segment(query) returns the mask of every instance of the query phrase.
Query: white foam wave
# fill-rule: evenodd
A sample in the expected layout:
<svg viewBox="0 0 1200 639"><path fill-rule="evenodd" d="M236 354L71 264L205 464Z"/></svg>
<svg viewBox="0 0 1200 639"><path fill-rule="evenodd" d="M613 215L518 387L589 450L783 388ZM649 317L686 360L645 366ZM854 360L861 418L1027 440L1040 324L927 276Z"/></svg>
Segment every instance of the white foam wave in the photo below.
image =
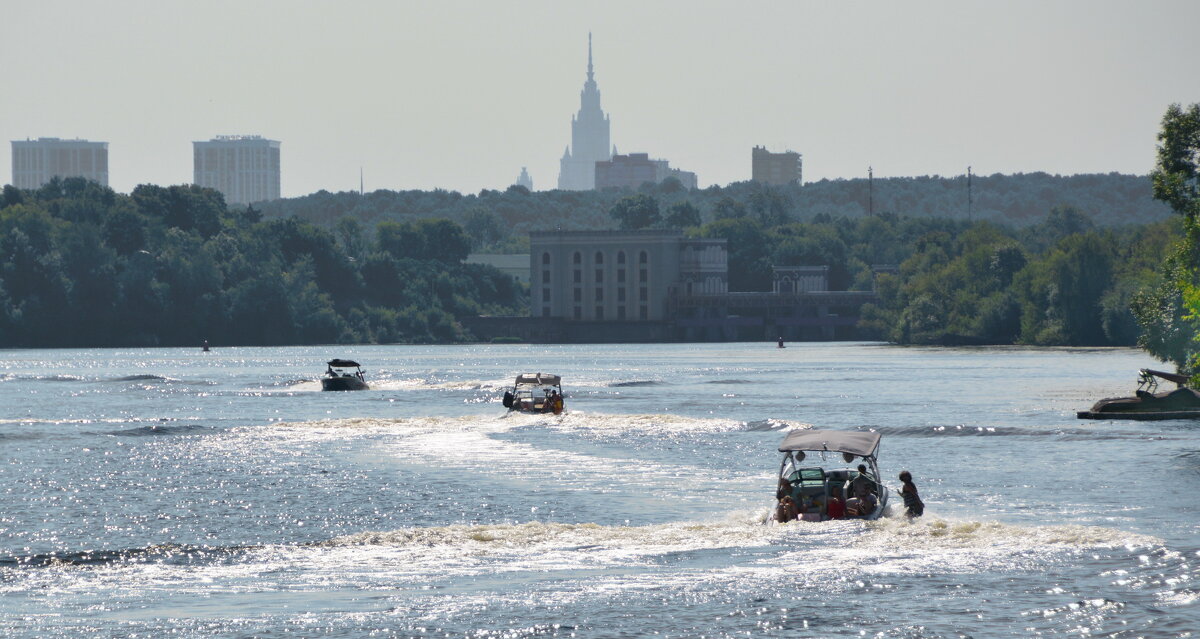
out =
<svg viewBox="0 0 1200 639"><path fill-rule="evenodd" d="M334 548L371 546L409 561L445 566L447 562L462 567L496 559L504 560L500 570L573 569L611 565L636 565L663 554L718 548L762 546L777 543L782 534L782 527L762 525L766 511L740 511L723 519L637 526L608 526L591 523L567 523L535 522L482 525L460 525L367 532L339 537L319 545Z"/></svg>
<svg viewBox="0 0 1200 639"><path fill-rule="evenodd" d="M321 391L321 385L319 380L315 379L292 379L284 381L277 381L270 385L255 386L238 391L240 394L256 396L276 394L284 394L296 392L314 392Z"/></svg>
<svg viewBox="0 0 1200 639"><path fill-rule="evenodd" d="M929 516L912 520L902 517L883 518L869 524L869 533L855 542L862 547L885 548L904 548L908 550L960 548L986 548L1009 547L1015 549L1058 546L1084 548L1117 547L1139 547L1159 545L1162 541L1153 537L1110 528L1068 524L1037 526L1022 526L993 521L958 521Z"/></svg>
<svg viewBox="0 0 1200 639"><path fill-rule="evenodd" d="M456 380L449 380L425 377L412 377L400 379L379 379L370 381L371 387L378 390L411 390L424 389L454 391L498 391L507 386L508 382L501 380L480 380L476 379Z"/></svg>
<svg viewBox="0 0 1200 639"><path fill-rule="evenodd" d="M446 380L424 377L407 377L405 378L368 378L369 389L377 391L435 390L456 391L478 391L499 392L511 383L501 380L480 380L476 379L462 380ZM303 392L322 390L319 378L311 380L298 380L287 385L283 390Z"/></svg>
<svg viewBox="0 0 1200 639"><path fill-rule="evenodd" d="M448 417L417 417L390 419L368 418L346 418L280 423L276 426L299 429L395 429L399 431L447 432L461 430L495 433L522 427L542 427L560 431L631 432L655 434L668 434L708 432L713 433L744 430L748 427L745 422L732 419L712 418L696 418L667 414L602 414L568 410L561 415L533 414L497 411L487 415Z"/></svg>
<svg viewBox="0 0 1200 639"><path fill-rule="evenodd" d="M501 475L509 479L549 482L561 489L594 491L599 484L611 491L639 491L653 496L695 472L690 466L628 457L600 456L555 448L552 442L534 444L511 440L497 436L523 427L541 427L565 430L586 428L604 430L606 434L652 429L681 432L692 430L737 430L742 423L731 420L705 420L658 415L631 416L574 414L559 416L499 412L491 416L413 417L394 419L346 418L275 424L268 428L280 438L274 445L282 449L290 448L299 441L327 441L364 435L396 434L373 444L377 452L424 465L434 465L443 469L458 469L478 476ZM262 427L238 430L249 437L253 437L255 447L271 446ZM747 480L746 476L710 477L706 484L714 487L727 484L742 486Z"/></svg>
<svg viewBox="0 0 1200 639"><path fill-rule="evenodd" d="M972 573L990 570L1044 570L1047 565L1068 560L1080 553L1103 548L1158 546L1161 541L1151 537L1108 528L1074 525L1023 526L991 521L956 521L935 517L927 511L926 516L911 522L903 517L884 518L873 522L854 522L864 527L863 533L847 537L845 545L833 545L811 550L784 560L809 563L815 571L829 566L881 574Z"/></svg>
<svg viewBox="0 0 1200 639"><path fill-rule="evenodd" d="M697 418L668 414L602 414L568 410L556 420L545 422L547 426L558 429L569 430L641 432L655 434L672 434L706 432L714 433L742 430L746 427L744 422L726 418Z"/></svg>

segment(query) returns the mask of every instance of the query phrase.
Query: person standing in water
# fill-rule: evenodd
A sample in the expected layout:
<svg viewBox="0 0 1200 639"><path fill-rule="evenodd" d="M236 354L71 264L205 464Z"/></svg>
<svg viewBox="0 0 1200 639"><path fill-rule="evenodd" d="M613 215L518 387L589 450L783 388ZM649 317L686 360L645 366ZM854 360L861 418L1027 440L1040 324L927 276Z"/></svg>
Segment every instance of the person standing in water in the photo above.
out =
<svg viewBox="0 0 1200 639"><path fill-rule="evenodd" d="M899 474L899 478L902 483L901 494L903 498L907 517L912 518L918 517L923 514L924 506L923 502L919 496L917 488L913 482L910 472L905 470Z"/></svg>

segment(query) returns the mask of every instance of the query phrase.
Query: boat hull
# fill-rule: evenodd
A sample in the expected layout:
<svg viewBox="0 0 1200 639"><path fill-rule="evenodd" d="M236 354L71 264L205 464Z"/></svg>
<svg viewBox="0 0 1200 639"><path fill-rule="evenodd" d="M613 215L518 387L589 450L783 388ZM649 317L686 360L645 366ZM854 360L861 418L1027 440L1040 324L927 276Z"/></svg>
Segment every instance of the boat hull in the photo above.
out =
<svg viewBox="0 0 1200 639"><path fill-rule="evenodd" d="M1133 420L1148 421L1171 420L1191 420L1200 419L1200 410L1186 410L1180 411L1140 412L1117 412L1077 411L1077 419L1110 420Z"/></svg>
<svg viewBox="0 0 1200 639"><path fill-rule="evenodd" d="M1134 397L1107 398L1099 401L1088 411L1077 411L1077 418L1082 419L1166 420L1177 419L1200 419L1200 394L1189 388L1179 388L1169 392L1155 394L1139 390Z"/></svg>
<svg viewBox="0 0 1200 639"><path fill-rule="evenodd" d="M327 377L321 379L322 391L342 391L367 390L369 387L366 382L355 377Z"/></svg>

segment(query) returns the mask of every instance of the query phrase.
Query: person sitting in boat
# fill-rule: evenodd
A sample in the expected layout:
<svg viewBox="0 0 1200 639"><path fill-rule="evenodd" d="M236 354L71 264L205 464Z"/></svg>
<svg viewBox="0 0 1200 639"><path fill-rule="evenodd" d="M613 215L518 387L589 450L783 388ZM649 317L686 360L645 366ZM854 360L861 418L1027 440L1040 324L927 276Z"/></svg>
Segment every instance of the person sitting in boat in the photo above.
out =
<svg viewBox="0 0 1200 639"><path fill-rule="evenodd" d="M877 485L867 474L867 467L863 464L859 464L857 468L858 474L850 483L850 494L854 497L861 499L866 495L877 492Z"/></svg>
<svg viewBox="0 0 1200 639"><path fill-rule="evenodd" d="M779 500L775 514L775 520L782 524L799 518L799 509L793 498L789 495L786 495Z"/></svg>
<svg viewBox="0 0 1200 639"><path fill-rule="evenodd" d="M792 487L790 483L784 478L780 477L777 488L777 495L776 493L777 500L781 500L786 496L791 495Z"/></svg>
<svg viewBox="0 0 1200 639"><path fill-rule="evenodd" d="M826 514L829 519L841 519L845 517L845 504L842 498L841 486L836 486L832 488L830 496L826 506Z"/></svg>
<svg viewBox="0 0 1200 639"><path fill-rule="evenodd" d="M846 507L846 515L853 517L866 517L873 513L878 503L878 501L874 494L868 492L860 497L854 497L847 500Z"/></svg>

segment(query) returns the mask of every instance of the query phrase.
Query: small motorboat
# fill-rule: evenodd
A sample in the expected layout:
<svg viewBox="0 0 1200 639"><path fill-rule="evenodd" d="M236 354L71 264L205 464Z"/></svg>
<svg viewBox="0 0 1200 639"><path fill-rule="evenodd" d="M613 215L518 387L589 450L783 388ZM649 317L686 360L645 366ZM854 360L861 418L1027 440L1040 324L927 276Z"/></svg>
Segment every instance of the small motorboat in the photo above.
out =
<svg viewBox="0 0 1200 639"><path fill-rule="evenodd" d="M365 390L369 388L359 364L353 360L333 359L327 363L327 370L321 381L323 391L338 391ZM350 368L356 369L351 373Z"/></svg>
<svg viewBox="0 0 1200 639"><path fill-rule="evenodd" d="M513 387L504 394L502 402L505 407L512 411L528 413L550 413L558 415L564 411L564 398L562 390L560 376L541 373L525 373L517 376Z"/></svg>
<svg viewBox="0 0 1200 639"><path fill-rule="evenodd" d="M876 432L797 429L788 433L777 449L784 454L779 474L776 496L779 507L775 516L778 521L797 519L805 521L823 521L831 519L853 518L873 520L885 514L890 490L881 482L877 462L877 457L881 436ZM783 517L785 500L791 500L790 512ZM851 466L857 456L861 463Z"/></svg>
<svg viewBox="0 0 1200 639"><path fill-rule="evenodd" d="M1187 386L1190 378L1186 375L1142 368L1139 375L1139 386L1133 397L1106 398L1097 401L1089 411L1077 411L1077 418L1083 419L1167 420L1174 419L1200 419L1200 393ZM1178 388L1172 391L1158 392L1158 379L1174 382Z"/></svg>

